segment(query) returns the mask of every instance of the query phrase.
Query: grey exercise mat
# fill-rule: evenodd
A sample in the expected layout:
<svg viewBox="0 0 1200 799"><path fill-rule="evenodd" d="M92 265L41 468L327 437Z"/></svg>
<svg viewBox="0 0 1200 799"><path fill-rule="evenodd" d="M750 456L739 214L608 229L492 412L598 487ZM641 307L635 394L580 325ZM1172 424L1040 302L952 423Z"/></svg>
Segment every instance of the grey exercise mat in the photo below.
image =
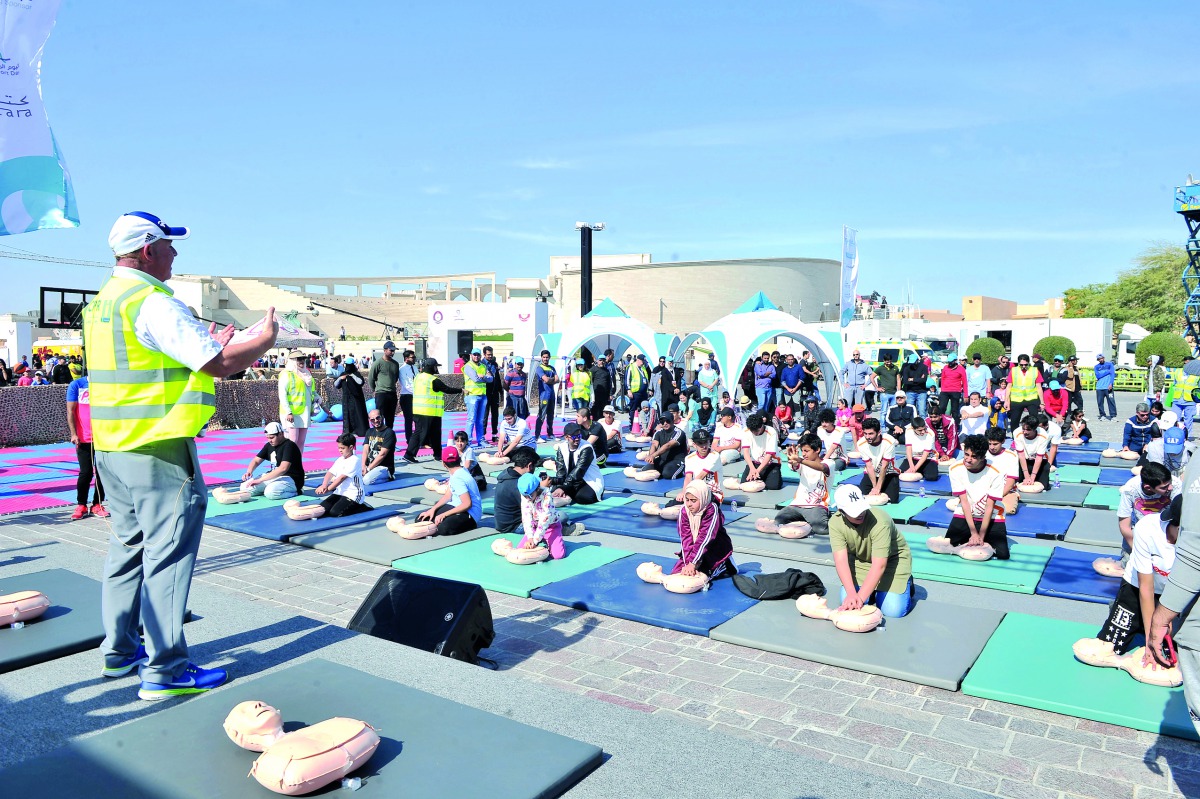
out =
<svg viewBox="0 0 1200 799"><path fill-rule="evenodd" d="M1049 491L1036 494L1021 494L1021 502L1036 505L1049 505L1082 508L1088 494L1095 486L1090 484L1060 483L1059 487L1053 488Z"/></svg>
<svg viewBox="0 0 1200 799"><path fill-rule="evenodd" d="M802 658L817 662L955 691L1004 616L1004 612L974 608L969 609L927 600L917 602L908 616L901 618L886 618L884 625L869 633L859 634L838 630L831 622L804 617L798 611L793 600L761 602L712 630L709 637L720 641ZM833 585L828 603L835 606L838 588Z"/></svg>
<svg viewBox="0 0 1200 799"><path fill-rule="evenodd" d="M97 581L64 569L50 569L42 571L0 579L0 595L29 590L39 591L49 598L51 605L41 617L26 623L25 628L0 627L0 673L6 672L96 648L104 637L100 615L101 584Z"/></svg>
<svg viewBox="0 0 1200 799"><path fill-rule="evenodd" d="M422 484L415 486L399 489L389 489L374 494L373 498L416 504L433 505L441 495L426 489Z"/></svg>
<svg viewBox="0 0 1200 799"><path fill-rule="evenodd" d="M834 565L828 535L812 536L801 539L785 539L775 534L761 533L754 529L754 523L760 516L773 517L774 512L759 514L752 513L747 518L726 527L733 544L735 563L738 555L754 555L766 557L774 557L806 563L825 565Z"/></svg>
<svg viewBox="0 0 1200 799"><path fill-rule="evenodd" d="M729 489L724 489L724 501L726 505L736 501L740 507L775 510L781 504L787 504L794 499L796 492L796 486L785 484L783 488L776 490L766 490L755 493L746 493L739 490ZM669 492L669 496L674 496L675 492Z"/></svg>
<svg viewBox="0 0 1200 799"><path fill-rule="evenodd" d="M5 794L40 797L77 797L83 785L89 797L174 799L224 797L277 797L246 774L259 754L238 748L226 736L221 725L232 707L242 701L261 700L280 709L288 731L338 716L362 719L376 728L383 740L371 759L353 774L363 778L357 797L476 797L528 799L559 796L601 764L602 752L598 747L531 727L337 664L315 659L252 679L233 682L218 690L70 744L48 754L4 769ZM319 795L344 793L336 782ZM528 753L535 753L536 768L530 768Z"/></svg>
<svg viewBox="0 0 1200 799"><path fill-rule="evenodd" d="M1085 508L1077 510L1074 518L1063 540L1070 543L1119 549L1122 538L1117 526L1117 516L1114 511Z"/></svg>
<svg viewBox="0 0 1200 799"><path fill-rule="evenodd" d="M391 566L395 560L439 549L479 538L496 535L497 531L490 527L481 527L452 536L431 536L423 539L407 540L387 529L385 520L375 520L345 527L293 537L289 542L314 549L384 566ZM406 518L411 521L414 514L406 514Z"/></svg>

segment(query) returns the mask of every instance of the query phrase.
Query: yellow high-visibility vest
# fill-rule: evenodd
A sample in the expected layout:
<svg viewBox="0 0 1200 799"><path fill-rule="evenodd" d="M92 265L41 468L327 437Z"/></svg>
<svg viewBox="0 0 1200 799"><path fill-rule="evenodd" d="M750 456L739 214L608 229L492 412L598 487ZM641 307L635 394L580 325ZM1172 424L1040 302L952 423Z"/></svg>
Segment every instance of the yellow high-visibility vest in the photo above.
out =
<svg viewBox="0 0 1200 799"><path fill-rule="evenodd" d="M303 415L308 407L308 401L306 387L301 376L290 370L286 369L279 375L279 380L286 382L285 390L286 404L280 404L280 415L283 419L288 413L298 416Z"/></svg>
<svg viewBox="0 0 1200 799"><path fill-rule="evenodd" d="M434 390L433 385L436 376L423 372L417 375L414 380L413 403L413 413L417 415L435 417L442 417L444 408L444 393Z"/></svg>
<svg viewBox="0 0 1200 799"><path fill-rule="evenodd" d="M1018 365L1011 368L1011 383L1009 387L1009 402L1023 402L1035 400L1040 397L1035 383L1039 371L1031 365L1024 374Z"/></svg>
<svg viewBox="0 0 1200 799"><path fill-rule="evenodd" d="M171 296L171 291L135 278L112 276L83 312L83 330L89 376L93 445L99 451L127 451L170 439L195 437L215 412L214 378L191 369L162 353L151 350L136 339L135 324L143 302L156 290Z"/></svg>
<svg viewBox="0 0 1200 799"><path fill-rule="evenodd" d="M591 395L591 385L592 381L591 374L585 369L577 369L571 372L572 386L572 398L589 398Z"/></svg>
<svg viewBox="0 0 1200 799"><path fill-rule="evenodd" d="M464 383L464 391L467 395L476 396L483 396L486 392L486 384L484 381L488 371L486 366L481 362L477 364L469 361L463 365ZM466 377L468 370L481 382L474 382Z"/></svg>

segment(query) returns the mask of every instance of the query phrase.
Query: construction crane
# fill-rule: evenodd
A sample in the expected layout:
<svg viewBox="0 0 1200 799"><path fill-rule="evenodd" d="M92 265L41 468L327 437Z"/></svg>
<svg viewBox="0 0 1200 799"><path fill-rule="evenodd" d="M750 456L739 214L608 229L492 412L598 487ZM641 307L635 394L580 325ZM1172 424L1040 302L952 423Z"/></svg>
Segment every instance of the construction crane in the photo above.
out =
<svg viewBox="0 0 1200 799"><path fill-rule="evenodd" d="M1184 310L1186 328L1185 333L1193 349L1193 354L1200 354L1200 181L1196 180L1189 174L1184 186L1176 188L1174 205L1175 211L1183 216L1189 235L1186 247L1188 262L1182 272L1182 282L1187 297Z"/></svg>

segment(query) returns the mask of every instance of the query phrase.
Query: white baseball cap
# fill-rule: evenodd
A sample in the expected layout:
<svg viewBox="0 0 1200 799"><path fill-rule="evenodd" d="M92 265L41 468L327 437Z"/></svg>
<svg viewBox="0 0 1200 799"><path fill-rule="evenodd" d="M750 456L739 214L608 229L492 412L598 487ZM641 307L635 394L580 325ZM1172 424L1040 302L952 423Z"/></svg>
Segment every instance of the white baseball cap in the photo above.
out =
<svg viewBox="0 0 1200 799"><path fill-rule="evenodd" d="M277 421L272 421L265 426L264 431L266 435L274 435L283 433L284 429L281 423Z"/></svg>
<svg viewBox="0 0 1200 799"><path fill-rule="evenodd" d="M864 515L871 506L865 498L860 488L856 485L847 483L839 486L835 493L835 502L837 509L848 516L856 518Z"/></svg>
<svg viewBox="0 0 1200 799"><path fill-rule="evenodd" d="M190 230L186 227L169 227L158 217L147 212L136 211L124 214L116 222L110 231L109 244L115 255L124 255L141 250L144 246L158 239L176 240L189 238Z"/></svg>

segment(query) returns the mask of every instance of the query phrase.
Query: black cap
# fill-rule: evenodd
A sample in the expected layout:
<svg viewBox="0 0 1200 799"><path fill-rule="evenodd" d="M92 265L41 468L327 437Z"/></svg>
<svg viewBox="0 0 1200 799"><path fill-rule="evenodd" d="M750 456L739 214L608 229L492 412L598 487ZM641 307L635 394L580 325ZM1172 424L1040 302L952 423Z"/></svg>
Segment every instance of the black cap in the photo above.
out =
<svg viewBox="0 0 1200 799"><path fill-rule="evenodd" d="M582 435L582 429L578 423L570 422L564 426L563 432L565 437L573 437Z"/></svg>
<svg viewBox="0 0 1200 799"><path fill-rule="evenodd" d="M679 412L679 405L675 403L672 403L667 406L666 410L669 412Z"/></svg>
<svg viewBox="0 0 1200 799"><path fill-rule="evenodd" d="M719 416L724 417L733 418L737 417L733 409L726 407L719 410Z"/></svg>
<svg viewBox="0 0 1200 799"><path fill-rule="evenodd" d="M382 348L385 350L390 350L395 351L396 347L394 343L390 341L385 341Z"/></svg>

